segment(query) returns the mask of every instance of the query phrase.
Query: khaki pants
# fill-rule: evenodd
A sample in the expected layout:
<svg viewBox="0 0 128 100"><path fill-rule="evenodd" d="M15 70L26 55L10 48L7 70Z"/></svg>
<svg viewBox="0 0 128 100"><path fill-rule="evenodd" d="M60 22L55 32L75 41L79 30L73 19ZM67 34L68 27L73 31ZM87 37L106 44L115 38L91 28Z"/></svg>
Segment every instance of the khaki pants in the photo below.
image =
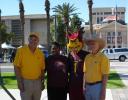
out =
<svg viewBox="0 0 128 100"><path fill-rule="evenodd" d="M41 90L42 92L41 88L42 84L41 86L41 80L30 80L24 79L23 83L24 81L24 92L20 92L21 98L23 100L40 100L41 96Z"/></svg>

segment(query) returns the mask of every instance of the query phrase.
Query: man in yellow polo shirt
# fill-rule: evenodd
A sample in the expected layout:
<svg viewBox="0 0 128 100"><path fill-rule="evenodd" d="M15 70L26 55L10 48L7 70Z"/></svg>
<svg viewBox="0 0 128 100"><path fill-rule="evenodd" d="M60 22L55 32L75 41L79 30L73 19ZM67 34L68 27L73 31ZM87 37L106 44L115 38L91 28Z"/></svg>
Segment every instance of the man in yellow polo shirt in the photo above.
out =
<svg viewBox="0 0 128 100"><path fill-rule="evenodd" d="M24 100L40 100L42 88L42 84L41 84L43 80L44 76L45 62L44 54L39 49L38 47L37 49L37 46L39 42L39 33L31 33L28 38L29 44L22 47L17 50L16 56L14 62L14 67L17 79L18 87L20 90L21 99Z"/></svg>
<svg viewBox="0 0 128 100"><path fill-rule="evenodd" d="M105 46L105 41L103 39L97 38L93 38L88 40L87 39L86 44L87 44L89 48L91 53L90 54L86 56L84 63L84 67L83 72L84 70L84 75L83 88L86 100L105 100L106 90L106 86L108 78L109 71L110 65L109 59L102 53L99 51L102 50Z"/></svg>

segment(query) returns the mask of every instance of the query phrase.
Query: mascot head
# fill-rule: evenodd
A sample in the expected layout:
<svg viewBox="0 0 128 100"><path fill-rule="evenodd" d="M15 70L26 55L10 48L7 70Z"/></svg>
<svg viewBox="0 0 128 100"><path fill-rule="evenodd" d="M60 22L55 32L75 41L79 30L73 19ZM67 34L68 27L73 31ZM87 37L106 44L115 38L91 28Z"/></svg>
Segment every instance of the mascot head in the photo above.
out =
<svg viewBox="0 0 128 100"><path fill-rule="evenodd" d="M69 51L69 52L74 51L78 52L83 48L83 44L82 41L80 41L79 37L78 39L79 35L79 32L75 32L75 33L68 34L68 36L67 36L69 40L68 45L67 43L67 47Z"/></svg>

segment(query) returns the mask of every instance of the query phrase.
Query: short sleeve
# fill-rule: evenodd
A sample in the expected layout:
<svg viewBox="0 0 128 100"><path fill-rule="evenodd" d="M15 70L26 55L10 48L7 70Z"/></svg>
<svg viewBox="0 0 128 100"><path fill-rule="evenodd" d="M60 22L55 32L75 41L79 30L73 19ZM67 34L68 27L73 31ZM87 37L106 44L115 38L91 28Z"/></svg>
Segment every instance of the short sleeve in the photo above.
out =
<svg viewBox="0 0 128 100"><path fill-rule="evenodd" d="M13 65L17 67L21 67L21 62L22 58L21 60L22 56L21 51L19 48L16 53L16 55L14 60Z"/></svg>
<svg viewBox="0 0 128 100"><path fill-rule="evenodd" d="M110 67L110 63L109 59L105 56L103 56L101 64L101 68L102 74L109 74Z"/></svg>
<svg viewBox="0 0 128 100"><path fill-rule="evenodd" d="M84 74L86 71L86 59L84 61L83 70Z"/></svg>

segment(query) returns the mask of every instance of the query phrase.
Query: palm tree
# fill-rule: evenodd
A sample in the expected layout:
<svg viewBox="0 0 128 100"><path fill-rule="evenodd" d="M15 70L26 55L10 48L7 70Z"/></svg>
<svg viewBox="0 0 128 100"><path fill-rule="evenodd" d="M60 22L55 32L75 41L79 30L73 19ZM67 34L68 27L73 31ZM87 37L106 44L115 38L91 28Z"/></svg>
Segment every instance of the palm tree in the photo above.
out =
<svg viewBox="0 0 128 100"><path fill-rule="evenodd" d="M50 8L50 4L49 0L45 0L45 9L47 17L47 39L48 51L50 51L50 12L49 14Z"/></svg>
<svg viewBox="0 0 128 100"><path fill-rule="evenodd" d="M22 41L22 46L24 43L24 23L25 25L24 16L24 6L22 2L22 0L19 0L19 6L20 18L21 28L21 32L23 36Z"/></svg>
<svg viewBox="0 0 128 100"><path fill-rule="evenodd" d="M69 24L69 20L71 15L75 14L74 11L78 10L73 6L75 5L71 5L68 3L63 3L62 5L58 5L53 8L53 12L55 12L59 15L61 15L63 19L67 29L68 31Z"/></svg>
<svg viewBox="0 0 128 100"><path fill-rule="evenodd" d="M93 0L88 0L87 3L88 3L89 13L89 18L90 30L91 36L95 35L93 32L92 17L92 10Z"/></svg>
<svg viewBox="0 0 128 100"><path fill-rule="evenodd" d="M72 32L74 32L78 31L81 27L81 25L83 21L84 20L78 17L80 16L76 15L72 15L74 16L71 18L70 30L71 28Z"/></svg>
<svg viewBox="0 0 128 100"><path fill-rule="evenodd" d="M1 8L0 11L0 59L1 57L2 53L1 55L2 51L1 45L4 41L5 42L9 43L14 35L13 33L8 33L6 32L7 28L7 26L6 25L2 23L1 16Z"/></svg>

